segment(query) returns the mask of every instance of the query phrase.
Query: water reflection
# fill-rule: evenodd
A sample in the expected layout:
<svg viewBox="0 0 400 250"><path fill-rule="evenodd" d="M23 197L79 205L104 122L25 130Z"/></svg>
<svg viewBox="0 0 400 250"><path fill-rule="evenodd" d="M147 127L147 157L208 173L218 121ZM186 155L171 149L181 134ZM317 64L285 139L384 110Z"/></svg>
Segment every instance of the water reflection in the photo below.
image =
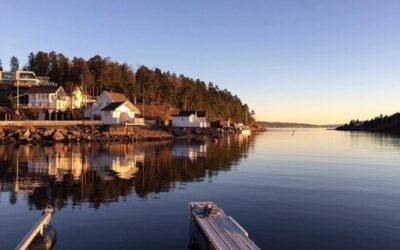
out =
<svg viewBox="0 0 400 250"><path fill-rule="evenodd" d="M229 171L242 157L246 157L248 152L251 138L242 138L239 134L216 141L205 138L171 142L149 142L137 144L58 144L50 146L29 145L23 145L16 147L0 146L0 193L9 192L9 204L16 204L18 200L18 193L27 194L27 201L30 209L43 209L49 204L59 209L68 206L78 207L84 202L89 202L94 208L98 208L103 204L120 201L130 195L135 195L145 198L151 193L167 192L175 188L176 183L209 180L220 171Z"/></svg>

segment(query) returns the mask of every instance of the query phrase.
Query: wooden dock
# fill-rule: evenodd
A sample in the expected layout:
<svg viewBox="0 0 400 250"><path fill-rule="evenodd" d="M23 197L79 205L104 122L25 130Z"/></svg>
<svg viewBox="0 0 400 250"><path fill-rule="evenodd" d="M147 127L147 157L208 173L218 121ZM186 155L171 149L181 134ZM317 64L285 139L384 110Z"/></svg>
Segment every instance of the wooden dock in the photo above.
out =
<svg viewBox="0 0 400 250"><path fill-rule="evenodd" d="M231 217L227 215L213 202L189 202L190 216L190 247L196 249L216 249L220 250L231 249L249 249L247 250L261 249L248 237L248 233Z"/></svg>
<svg viewBox="0 0 400 250"><path fill-rule="evenodd" d="M53 207L49 206L44 210L43 215L41 218L32 228L25 236L15 249L16 250L25 250L29 248L33 240L39 235L44 235L46 228L48 225L51 219L54 212ZM49 237L43 239L43 244L38 244L46 247L39 247L42 249L52 249L50 248L54 245L53 238L49 239Z"/></svg>

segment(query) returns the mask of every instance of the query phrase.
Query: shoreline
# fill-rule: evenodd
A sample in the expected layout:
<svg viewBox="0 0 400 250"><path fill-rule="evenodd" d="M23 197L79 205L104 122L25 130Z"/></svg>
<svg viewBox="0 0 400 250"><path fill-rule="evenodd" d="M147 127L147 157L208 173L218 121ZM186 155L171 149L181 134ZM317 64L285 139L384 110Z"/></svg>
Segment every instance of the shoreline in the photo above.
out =
<svg viewBox="0 0 400 250"><path fill-rule="evenodd" d="M396 130L373 129L361 128L342 128L341 127L333 129L337 131L354 132L365 132L376 133L380 133L396 135L400 135L400 129Z"/></svg>
<svg viewBox="0 0 400 250"><path fill-rule="evenodd" d="M180 128L144 126L116 126L94 125L79 125L75 126L63 126L41 127L0 127L0 144L7 144L11 145L20 144L40 144L47 145L60 142L64 143L85 142L130 142L157 141L187 139L203 136L218 137L224 134L234 134L239 131L228 131L222 132L212 128Z"/></svg>
<svg viewBox="0 0 400 250"><path fill-rule="evenodd" d="M0 144L51 144L59 142L64 142L66 143L75 142L131 142L172 140L176 137L163 130L150 127L139 127L133 126L129 127L119 126L99 126L81 125L79 126L45 127L31 127L29 128L13 127L0 128Z"/></svg>

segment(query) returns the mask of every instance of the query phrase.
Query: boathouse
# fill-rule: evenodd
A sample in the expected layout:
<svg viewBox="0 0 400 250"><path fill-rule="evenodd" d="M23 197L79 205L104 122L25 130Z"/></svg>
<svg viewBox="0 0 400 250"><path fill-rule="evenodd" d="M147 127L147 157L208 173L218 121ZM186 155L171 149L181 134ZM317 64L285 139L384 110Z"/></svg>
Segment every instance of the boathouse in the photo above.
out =
<svg viewBox="0 0 400 250"><path fill-rule="evenodd" d="M210 123L207 120L207 112L205 111L180 111L179 114L172 115L172 126L174 127L189 128L206 128L210 127Z"/></svg>

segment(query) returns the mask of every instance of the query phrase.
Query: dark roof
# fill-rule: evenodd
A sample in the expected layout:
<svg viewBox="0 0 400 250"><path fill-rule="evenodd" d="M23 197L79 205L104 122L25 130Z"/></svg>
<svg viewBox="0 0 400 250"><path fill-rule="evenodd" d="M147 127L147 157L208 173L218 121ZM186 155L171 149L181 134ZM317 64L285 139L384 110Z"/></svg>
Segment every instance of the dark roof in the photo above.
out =
<svg viewBox="0 0 400 250"><path fill-rule="evenodd" d="M124 103L125 102L112 102L102 109L100 110L103 111L110 111L114 110Z"/></svg>
<svg viewBox="0 0 400 250"><path fill-rule="evenodd" d="M61 87L59 86L34 86L30 88L27 93L29 94L40 93L54 93Z"/></svg>
<svg viewBox="0 0 400 250"><path fill-rule="evenodd" d="M197 117L206 117L207 115L207 111L197 111Z"/></svg>
<svg viewBox="0 0 400 250"><path fill-rule="evenodd" d="M179 114L172 115L175 116L180 116L187 117L193 114L196 114L197 112L197 117L206 117L207 113L206 111L195 111L191 110L193 111L180 111Z"/></svg>

